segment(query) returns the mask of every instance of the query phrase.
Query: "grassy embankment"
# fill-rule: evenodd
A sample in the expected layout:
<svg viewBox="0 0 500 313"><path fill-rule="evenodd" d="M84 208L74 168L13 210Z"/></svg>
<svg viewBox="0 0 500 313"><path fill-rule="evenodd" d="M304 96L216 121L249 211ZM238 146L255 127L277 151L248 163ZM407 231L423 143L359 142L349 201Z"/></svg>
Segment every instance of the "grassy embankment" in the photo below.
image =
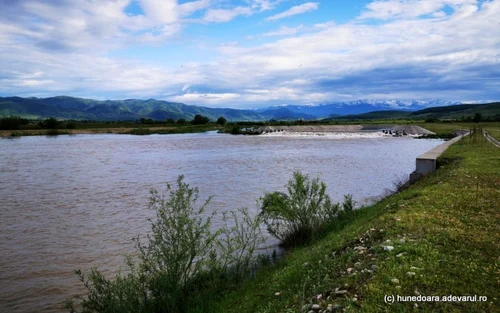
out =
<svg viewBox="0 0 500 313"><path fill-rule="evenodd" d="M263 269L253 280L221 299L207 300L206 306L198 311L223 312L308 312L312 303L318 304L324 309L344 308L348 311L365 312L414 312L494 312L498 306L500 233L498 229L500 222L500 151L478 134L475 138L467 138L450 147L440 159L441 168L409 188L385 199L373 206L360 210L354 222L310 245L291 251L286 258L269 268ZM396 302L389 304L384 302L384 295L419 296L475 295L488 297L486 302ZM490 126L496 133L500 132L500 127ZM436 125L433 130L444 130Z"/></svg>

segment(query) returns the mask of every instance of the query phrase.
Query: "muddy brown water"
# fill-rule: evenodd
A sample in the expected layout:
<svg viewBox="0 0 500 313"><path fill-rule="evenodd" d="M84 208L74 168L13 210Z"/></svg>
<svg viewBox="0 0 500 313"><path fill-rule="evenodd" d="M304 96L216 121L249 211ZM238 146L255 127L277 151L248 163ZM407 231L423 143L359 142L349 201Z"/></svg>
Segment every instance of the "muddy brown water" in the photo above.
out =
<svg viewBox="0 0 500 313"><path fill-rule="evenodd" d="M137 136L121 135L86 135L47 137L26 137L0 140L0 312L64 312L61 307L67 297L81 291L81 285L72 271L79 268L85 271L97 266L109 274L116 272L123 264L123 254L134 250L131 238L149 231L148 219L153 213L146 208L150 188L162 189L165 182L174 182L178 175L184 174L188 183L199 188L202 198L215 195L209 209L229 210L244 206L257 213L256 200L267 191L282 190L294 170L321 177L326 183L333 199L340 201L344 194L351 193L360 204L382 194L398 176L407 175L414 169L416 157L440 143L440 140L416 140L409 138L384 137L377 133L316 135L312 134L272 134L268 136L232 136L211 133L199 134ZM278 243L269 237L267 245L271 250Z"/></svg>

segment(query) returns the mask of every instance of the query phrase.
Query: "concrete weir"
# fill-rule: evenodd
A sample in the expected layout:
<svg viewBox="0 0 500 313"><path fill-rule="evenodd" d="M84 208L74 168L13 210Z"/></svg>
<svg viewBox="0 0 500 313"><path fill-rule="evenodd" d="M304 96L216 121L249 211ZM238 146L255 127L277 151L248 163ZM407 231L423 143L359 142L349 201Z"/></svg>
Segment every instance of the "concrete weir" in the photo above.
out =
<svg viewBox="0 0 500 313"><path fill-rule="evenodd" d="M469 135L469 133L465 133L462 135L460 135L436 147L417 157L416 162L416 170L410 174L409 184L412 184L420 178L430 173L435 171L437 168L437 160L440 155L450 146L461 139L465 136Z"/></svg>

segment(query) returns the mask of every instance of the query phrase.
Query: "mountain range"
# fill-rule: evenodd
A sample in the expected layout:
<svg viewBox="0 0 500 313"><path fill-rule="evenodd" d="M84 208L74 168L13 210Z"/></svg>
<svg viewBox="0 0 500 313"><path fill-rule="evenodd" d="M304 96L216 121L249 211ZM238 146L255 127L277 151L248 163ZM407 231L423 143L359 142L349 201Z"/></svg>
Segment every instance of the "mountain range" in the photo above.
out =
<svg viewBox="0 0 500 313"><path fill-rule="evenodd" d="M399 101L395 100L387 101L361 100L346 102L339 102L310 105L285 105L255 109L211 108L152 99L146 100L129 99L125 100L107 100L103 101L65 96L45 98L0 97L0 116L15 115L33 119L52 117L61 119L98 120L136 120L142 118L149 118L154 120L179 119L183 118L190 121L197 113L206 116L212 120L222 116L231 121L258 121L274 119L278 120L315 119L345 117L350 117L375 111L382 111L397 116L432 107L453 105L459 103L439 100L425 101Z"/></svg>

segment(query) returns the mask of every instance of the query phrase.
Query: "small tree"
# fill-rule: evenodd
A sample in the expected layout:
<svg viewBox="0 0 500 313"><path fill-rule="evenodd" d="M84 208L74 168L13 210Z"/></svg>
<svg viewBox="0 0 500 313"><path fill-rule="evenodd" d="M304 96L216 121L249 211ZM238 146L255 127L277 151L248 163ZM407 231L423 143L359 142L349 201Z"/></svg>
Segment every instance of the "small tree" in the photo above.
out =
<svg viewBox="0 0 500 313"><path fill-rule="evenodd" d="M43 128L50 129L55 129L59 128L61 124L56 118L52 117L51 117L49 118L48 118L41 123L41 127Z"/></svg>
<svg viewBox="0 0 500 313"><path fill-rule="evenodd" d="M195 125L197 125L206 124L210 122L209 118L205 116L203 116L199 114L196 114L194 118L191 123Z"/></svg>
<svg viewBox="0 0 500 313"><path fill-rule="evenodd" d="M225 125L227 121L227 119L222 116L218 118L216 122L217 124L221 125Z"/></svg>
<svg viewBox="0 0 500 313"><path fill-rule="evenodd" d="M474 123L478 123L482 121L482 117L481 113L475 113L473 119Z"/></svg>
<svg viewBox="0 0 500 313"><path fill-rule="evenodd" d="M240 281L248 275L255 260L254 253L258 245L264 241L260 228L260 219L250 217L247 209L241 209L236 212L224 213L222 219L224 225L217 230L213 230L211 220L217 213L206 212L211 196L200 204L198 189L192 188L184 182L183 176L178 176L176 189L167 183L166 194L161 194L156 190L151 190L149 208L156 212L156 218L151 221L151 231L144 240L136 239L136 253L126 258L128 271L116 275L115 279L108 279L98 270L93 268L86 278L81 271L75 271L89 293L86 297L76 296L80 303L76 305L70 298L65 306L73 312L77 312L76 306L80 306L82 313L107 313L186 312L189 306L206 300L203 293L222 293L231 288L231 283Z"/></svg>
<svg viewBox="0 0 500 313"><path fill-rule="evenodd" d="M326 184L317 178L312 179L297 170L286 186L288 193L279 192L267 193L261 199L261 215L268 230L272 235L281 240L283 245L296 245L307 241L311 238L313 233L332 221L337 218L341 209L340 203L332 203L330 198L326 193ZM352 200L352 196L346 195L343 207L343 213L351 214L354 204Z"/></svg>

